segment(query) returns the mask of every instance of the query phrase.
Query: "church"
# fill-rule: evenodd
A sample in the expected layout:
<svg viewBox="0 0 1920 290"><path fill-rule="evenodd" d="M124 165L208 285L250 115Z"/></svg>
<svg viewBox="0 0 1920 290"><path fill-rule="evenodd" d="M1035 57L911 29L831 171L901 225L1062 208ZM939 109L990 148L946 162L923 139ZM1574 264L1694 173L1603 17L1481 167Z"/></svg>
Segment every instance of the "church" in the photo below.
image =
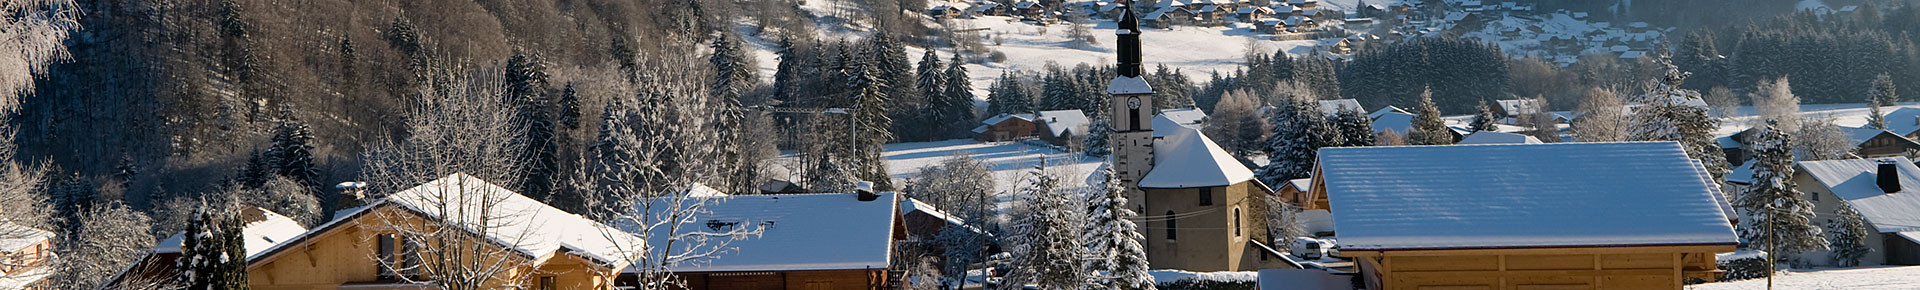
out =
<svg viewBox="0 0 1920 290"><path fill-rule="evenodd" d="M1131 9L1123 9L1116 32L1118 60L1115 77L1108 86L1111 123L1110 139L1112 168L1128 190L1129 205L1141 214L1140 227L1150 267L1156 269L1176 269L1194 271L1246 271L1277 268L1296 268L1271 241L1265 222L1265 206L1260 195L1272 195L1270 188L1254 178L1254 174L1196 128L1178 125L1155 128L1153 118L1164 118L1153 106L1154 90L1143 77L1139 22Z"/></svg>

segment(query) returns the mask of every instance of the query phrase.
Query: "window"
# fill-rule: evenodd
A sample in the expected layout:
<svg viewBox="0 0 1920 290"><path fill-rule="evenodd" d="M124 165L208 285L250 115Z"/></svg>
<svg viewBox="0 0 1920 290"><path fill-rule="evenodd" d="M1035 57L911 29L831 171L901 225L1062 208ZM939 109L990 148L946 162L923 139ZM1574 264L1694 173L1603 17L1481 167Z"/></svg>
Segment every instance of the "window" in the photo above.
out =
<svg viewBox="0 0 1920 290"><path fill-rule="evenodd" d="M1811 196L1810 197L1809 199L1814 202L1819 202L1820 200L1820 196L1818 192L1811 192L1811 191L1807 193Z"/></svg>
<svg viewBox="0 0 1920 290"><path fill-rule="evenodd" d="M1213 205L1212 196L1212 187L1204 187L1199 189L1199 205L1204 206Z"/></svg>
<svg viewBox="0 0 1920 290"><path fill-rule="evenodd" d="M1166 226L1167 224L1166 233L1166 240L1175 240L1177 237L1177 219L1174 218L1175 213L1170 210L1166 212L1166 219L1167 217Z"/></svg>
<svg viewBox="0 0 1920 290"><path fill-rule="evenodd" d="M542 290L553 290L557 289L556 286L555 276L542 276L538 278L537 288L535 289Z"/></svg>
<svg viewBox="0 0 1920 290"><path fill-rule="evenodd" d="M417 253L419 246L418 242L407 240L394 234L380 234L376 236L377 242L376 256L380 259L378 276L383 279L399 279L404 273L409 279L420 280L419 274L422 272L419 266L422 263Z"/></svg>
<svg viewBox="0 0 1920 290"><path fill-rule="evenodd" d="M376 254L379 259L379 277L386 279L391 279L399 277L394 269L399 268L396 258L396 248L397 241L395 235L391 234L379 234L377 237L377 243Z"/></svg>
<svg viewBox="0 0 1920 290"><path fill-rule="evenodd" d="M1236 207L1233 211L1232 223L1230 225L1233 229L1233 236L1237 237L1241 236L1241 210Z"/></svg>

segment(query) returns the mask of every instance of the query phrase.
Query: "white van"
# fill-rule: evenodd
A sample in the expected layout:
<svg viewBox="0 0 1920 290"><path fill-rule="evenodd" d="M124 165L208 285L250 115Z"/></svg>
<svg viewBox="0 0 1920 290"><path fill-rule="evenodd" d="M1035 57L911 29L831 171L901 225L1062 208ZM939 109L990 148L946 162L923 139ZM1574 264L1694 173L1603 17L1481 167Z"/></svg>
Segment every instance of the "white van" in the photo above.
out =
<svg viewBox="0 0 1920 290"><path fill-rule="evenodd" d="M1327 250L1333 246L1330 242L1318 239L1307 237L1295 237L1291 243L1290 249L1293 256L1308 260L1317 260L1327 256Z"/></svg>

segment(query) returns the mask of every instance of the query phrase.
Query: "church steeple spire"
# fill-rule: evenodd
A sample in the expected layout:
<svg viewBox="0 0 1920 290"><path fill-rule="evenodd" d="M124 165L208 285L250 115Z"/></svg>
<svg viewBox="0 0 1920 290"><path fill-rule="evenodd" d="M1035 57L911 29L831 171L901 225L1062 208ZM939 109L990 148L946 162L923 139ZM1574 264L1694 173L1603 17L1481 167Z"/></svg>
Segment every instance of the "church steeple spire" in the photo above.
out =
<svg viewBox="0 0 1920 290"><path fill-rule="evenodd" d="M1117 21L1117 51L1118 55L1117 74L1124 77L1139 77L1143 71L1139 36L1141 32L1137 18L1134 13L1134 3L1130 0L1122 0L1124 4L1121 9L1125 9Z"/></svg>

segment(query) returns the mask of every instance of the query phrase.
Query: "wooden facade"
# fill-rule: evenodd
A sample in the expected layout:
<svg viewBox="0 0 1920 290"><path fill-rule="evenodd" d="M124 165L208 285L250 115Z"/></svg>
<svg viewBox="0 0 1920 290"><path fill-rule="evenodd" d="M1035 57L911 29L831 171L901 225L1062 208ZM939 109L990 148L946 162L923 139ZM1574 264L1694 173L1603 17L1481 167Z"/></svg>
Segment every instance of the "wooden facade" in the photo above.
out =
<svg viewBox="0 0 1920 290"><path fill-rule="evenodd" d="M1675 245L1668 246L1576 247L1479 249L1393 250L1375 251L1343 250L1342 254L1354 258L1369 289L1384 290L1482 289L1487 290L1554 289L1682 289L1688 282L1715 281L1723 271L1717 269L1714 253L1734 251L1734 245Z"/></svg>
<svg viewBox="0 0 1920 290"><path fill-rule="evenodd" d="M262 290L333 289L344 287L402 287L393 289L411 289L398 279L384 275L378 259L378 235L391 234L398 224L424 225L427 221L410 212L389 204L366 211L310 233L304 238L276 250L254 257L248 267L249 288ZM546 289L606 289L612 286L614 275L617 271L564 249L550 253L540 253L538 257L513 254L519 252L502 247L494 249L503 255L491 257L510 265L520 265L501 272L489 290L514 285L531 285L530 289L552 286Z"/></svg>
<svg viewBox="0 0 1920 290"><path fill-rule="evenodd" d="M975 139L982 142L1004 142L1033 137L1038 127L1033 121L1027 118L1011 117L997 123L985 125L985 131L976 134Z"/></svg>

